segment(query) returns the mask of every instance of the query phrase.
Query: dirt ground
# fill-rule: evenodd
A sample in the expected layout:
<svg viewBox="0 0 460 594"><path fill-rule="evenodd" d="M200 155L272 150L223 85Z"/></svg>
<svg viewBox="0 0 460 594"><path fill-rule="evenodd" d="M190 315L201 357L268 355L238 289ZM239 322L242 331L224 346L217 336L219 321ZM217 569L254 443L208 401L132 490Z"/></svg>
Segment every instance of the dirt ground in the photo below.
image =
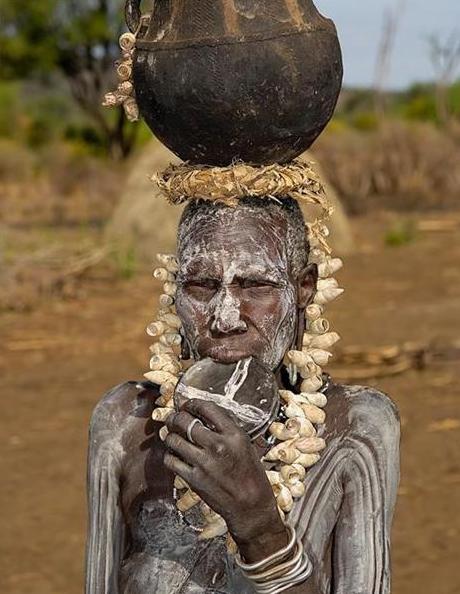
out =
<svg viewBox="0 0 460 594"><path fill-rule="evenodd" d="M69 302L51 299L30 313L10 313L1 315L0 369L2 388L2 414L0 418L0 437L2 445L0 509L3 516L0 537L0 594L76 594L82 591L85 526L85 466L87 427L92 408L106 389L124 380L140 378L148 361L148 339L143 332L155 309L155 284L147 271L130 280L92 284L86 288L86 296ZM400 409L402 421L402 476L393 534L393 593L454 594L460 592L458 558L460 547L460 527L458 505L460 498L460 390L458 382L458 359L371 382L390 394ZM354 220L358 251L348 258L340 279L347 292L330 310L330 320L343 337L343 344L374 346L416 340L434 340L441 346L459 338L460 296L460 244L457 231L420 232L413 241L398 247L385 246L384 235L394 222L394 215L383 214Z"/></svg>

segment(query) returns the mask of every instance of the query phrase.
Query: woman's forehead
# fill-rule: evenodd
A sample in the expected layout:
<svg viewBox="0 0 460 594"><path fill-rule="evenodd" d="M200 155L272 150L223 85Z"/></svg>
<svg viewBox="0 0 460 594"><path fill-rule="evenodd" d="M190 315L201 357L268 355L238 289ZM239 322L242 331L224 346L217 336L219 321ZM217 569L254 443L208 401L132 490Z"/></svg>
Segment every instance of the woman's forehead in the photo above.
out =
<svg viewBox="0 0 460 594"><path fill-rule="evenodd" d="M243 210L226 211L218 211L219 216L198 217L187 227L187 232L181 235L178 247L179 259L181 267L218 265L227 267L231 265L263 271L287 269L287 226L283 217L263 216L263 212Z"/></svg>
<svg viewBox="0 0 460 594"><path fill-rule="evenodd" d="M253 245L262 242L266 243L269 250L272 246L285 245L287 238L287 222L280 212L275 215L261 209L234 208L234 209L226 208L216 211L194 216L188 223L180 228L179 232L178 251L191 250L194 243L200 245L206 242L214 247L227 243L231 241L237 246L251 250Z"/></svg>

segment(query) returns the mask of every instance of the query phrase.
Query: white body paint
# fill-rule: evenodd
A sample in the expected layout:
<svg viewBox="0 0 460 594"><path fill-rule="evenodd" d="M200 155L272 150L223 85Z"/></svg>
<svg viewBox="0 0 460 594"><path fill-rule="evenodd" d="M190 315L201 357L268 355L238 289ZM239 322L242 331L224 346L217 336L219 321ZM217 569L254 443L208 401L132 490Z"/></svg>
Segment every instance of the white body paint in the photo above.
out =
<svg viewBox="0 0 460 594"><path fill-rule="evenodd" d="M251 212L252 225L248 225L249 218L247 209L227 209L216 212L213 216L197 214L189 225L185 224L181 226L178 241L179 274L176 307L184 323L185 333L195 359L200 359L196 349L197 336L194 328L186 322L190 317L190 299L183 287L188 278L210 274L216 275L220 286L210 301L193 300L193 307L199 311L212 331L228 334L243 333L248 329L246 321L241 318L241 302L231 288L239 278L259 278L279 285L278 296L280 306L276 320L267 315L262 321L258 330L265 340L265 347L260 357L261 361L275 370L294 341L296 314L296 288L290 279L285 230L279 222L271 220L262 209ZM241 229L245 229L244 242L236 254L233 246L227 248L226 243L237 234L241 245ZM266 243L271 246L271 255L259 246ZM224 341L220 349L224 352L228 348Z"/></svg>

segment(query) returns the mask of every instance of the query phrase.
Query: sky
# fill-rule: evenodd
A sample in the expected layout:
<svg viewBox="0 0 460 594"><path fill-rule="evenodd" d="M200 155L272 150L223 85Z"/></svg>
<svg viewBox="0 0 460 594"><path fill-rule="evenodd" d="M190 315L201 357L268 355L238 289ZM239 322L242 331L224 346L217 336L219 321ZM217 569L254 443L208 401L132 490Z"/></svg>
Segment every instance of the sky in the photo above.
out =
<svg viewBox="0 0 460 594"><path fill-rule="evenodd" d="M399 23L389 71L385 87L393 89L404 88L414 82L432 80L434 75L429 56L427 37L433 34L440 35L443 40L456 31L460 38L460 0L314 0L315 4L321 12L335 21L341 41L345 66L345 84L349 86L370 86L374 83L378 50L382 36L382 26L386 9L394 9L397 5L405 4L405 8L400 13Z"/></svg>

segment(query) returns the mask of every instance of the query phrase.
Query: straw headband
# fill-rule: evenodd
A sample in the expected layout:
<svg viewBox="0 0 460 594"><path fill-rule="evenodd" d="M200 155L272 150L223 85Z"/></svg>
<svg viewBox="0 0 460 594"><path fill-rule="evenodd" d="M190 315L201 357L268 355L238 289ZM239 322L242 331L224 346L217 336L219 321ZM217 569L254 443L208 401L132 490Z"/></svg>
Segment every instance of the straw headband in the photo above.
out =
<svg viewBox="0 0 460 594"><path fill-rule="evenodd" d="M296 160L289 163L255 166L237 161L228 167L217 167L188 164L171 165L163 172L154 174L151 178L158 186L170 204L181 204L190 200L206 200L224 204L231 207L236 207L239 201L248 197L279 200L288 197L303 201L320 208L322 214L312 223L308 224L310 237L315 237L327 254L331 251L325 239L323 222L330 217L333 210L327 199L325 189L318 175L313 168L313 163Z"/></svg>

